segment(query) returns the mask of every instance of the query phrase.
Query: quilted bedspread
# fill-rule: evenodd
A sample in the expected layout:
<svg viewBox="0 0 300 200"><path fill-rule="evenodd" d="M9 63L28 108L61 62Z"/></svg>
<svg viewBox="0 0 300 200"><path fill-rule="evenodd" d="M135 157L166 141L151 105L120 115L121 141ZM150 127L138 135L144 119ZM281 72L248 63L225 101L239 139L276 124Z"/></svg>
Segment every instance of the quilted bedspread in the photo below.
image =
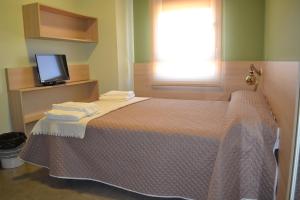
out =
<svg viewBox="0 0 300 200"><path fill-rule="evenodd" d="M69 138L45 135L31 135L21 155L23 160L49 168L50 175L63 178L83 179L94 180L146 195L166 197L181 197L186 199L215 200L256 199L269 200L273 198L276 164L273 152L273 148L277 138L276 133L276 125L262 96L250 95L244 91L234 94L230 102L159 99L151 99L124 107L89 122L84 139Z"/></svg>

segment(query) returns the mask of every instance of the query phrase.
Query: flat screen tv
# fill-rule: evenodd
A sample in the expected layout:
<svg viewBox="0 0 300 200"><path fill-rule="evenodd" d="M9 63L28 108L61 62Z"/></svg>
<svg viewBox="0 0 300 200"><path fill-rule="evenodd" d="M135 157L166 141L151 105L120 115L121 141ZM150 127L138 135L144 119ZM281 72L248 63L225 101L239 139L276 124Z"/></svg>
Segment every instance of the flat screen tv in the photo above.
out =
<svg viewBox="0 0 300 200"><path fill-rule="evenodd" d="M56 84L65 83L65 81L70 79L69 76L68 67L66 57L65 55L44 54L36 54L35 56L37 64L37 69L40 82L43 85L54 85Z"/></svg>

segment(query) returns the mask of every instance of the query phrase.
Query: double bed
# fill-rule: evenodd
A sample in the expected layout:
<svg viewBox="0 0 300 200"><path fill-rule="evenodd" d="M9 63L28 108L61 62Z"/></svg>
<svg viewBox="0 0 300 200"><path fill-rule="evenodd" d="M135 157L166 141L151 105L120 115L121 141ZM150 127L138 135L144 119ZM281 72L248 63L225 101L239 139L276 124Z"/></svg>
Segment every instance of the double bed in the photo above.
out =
<svg viewBox="0 0 300 200"><path fill-rule="evenodd" d="M277 178L277 165L274 152L278 145L278 138L277 125L272 116L269 106L261 93L249 91L239 91L232 93L230 101L210 101L188 100L160 99L153 98L128 105L92 120L87 125L85 135L83 139L55 136L45 134L35 135L31 134L25 147L20 156L24 161L48 168L50 175L58 178L94 180L141 194L160 197L177 197L187 199L213 200L258 199L267 200L275 198Z"/></svg>

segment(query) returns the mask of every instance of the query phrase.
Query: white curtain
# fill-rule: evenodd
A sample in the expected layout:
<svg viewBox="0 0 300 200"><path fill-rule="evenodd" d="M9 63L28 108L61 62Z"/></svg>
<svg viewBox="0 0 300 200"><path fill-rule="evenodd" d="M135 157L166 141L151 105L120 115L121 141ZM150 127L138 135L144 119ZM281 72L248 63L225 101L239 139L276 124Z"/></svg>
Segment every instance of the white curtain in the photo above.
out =
<svg viewBox="0 0 300 200"><path fill-rule="evenodd" d="M170 85L203 84L211 85L219 83L220 75L220 11L219 6L216 1L221 0L152 0L153 18L153 39L154 73L153 71L154 84Z"/></svg>

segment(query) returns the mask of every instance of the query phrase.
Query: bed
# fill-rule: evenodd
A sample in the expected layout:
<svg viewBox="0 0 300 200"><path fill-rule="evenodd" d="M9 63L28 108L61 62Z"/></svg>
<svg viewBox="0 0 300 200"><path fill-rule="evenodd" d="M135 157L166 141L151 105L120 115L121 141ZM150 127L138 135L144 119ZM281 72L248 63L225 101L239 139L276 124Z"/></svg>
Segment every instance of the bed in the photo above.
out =
<svg viewBox="0 0 300 200"><path fill-rule="evenodd" d="M31 135L20 157L27 162L48 168L50 176L69 179L81 179L98 181L110 185L149 196L166 197L177 197L187 199L220 199L224 200L247 199L258 199L267 200L275 198L275 194L277 179L277 165L274 152L278 145L278 137L277 126L264 97L260 92L244 91L233 92L230 101L210 101L188 100L160 99L153 98L126 106L88 122L84 139L44 135Z"/></svg>

